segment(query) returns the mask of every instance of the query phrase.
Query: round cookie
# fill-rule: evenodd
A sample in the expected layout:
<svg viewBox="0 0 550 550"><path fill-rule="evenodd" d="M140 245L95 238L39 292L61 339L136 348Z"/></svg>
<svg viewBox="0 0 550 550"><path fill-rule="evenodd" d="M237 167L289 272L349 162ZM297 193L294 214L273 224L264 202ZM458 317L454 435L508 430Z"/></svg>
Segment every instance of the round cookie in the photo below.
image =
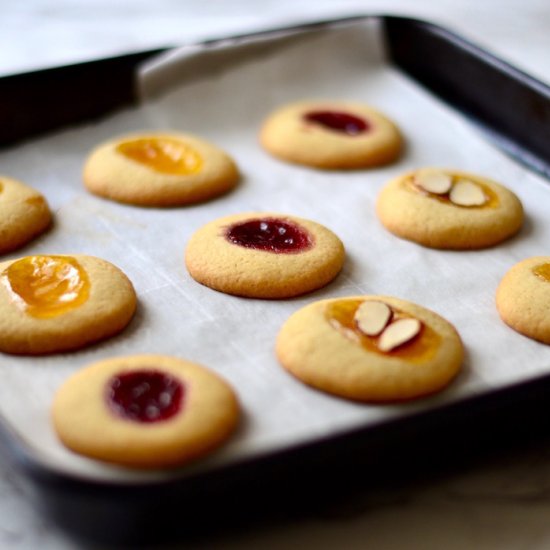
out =
<svg viewBox="0 0 550 550"><path fill-rule="evenodd" d="M76 349L117 334L129 323L136 309L136 294L130 281L117 267L102 259L81 255L70 256L60 255L50 256L40 255L21 258L0 263L0 351L15 354L30 354L35 355Z"/></svg>
<svg viewBox="0 0 550 550"><path fill-rule="evenodd" d="M509 326L518 332L528 337L550 345L550 317L548 313L550 309L550 256L536 256L524 260L516 264L505 274L498 287L496 295L496 306L502 320Z"/></svg>
<svg viewBox="0 0 550 550"><path fill-rule="evenodd" d="M431 168L424 168L403 175L389 182L380 192L376 206L379 219L386 228L395 235L428 247L443 249L479 249L494 245L513 235L520 229L523 222L523 208L517 196L505 187L489 179L460 171Z"/></svg>
<svg viewBox="0 0 550 550"><path fill-rule="evenodd" d="M83 172L84 183L88 190L97 195L125 203L146 206L172 206L189 204L207 200L229 191L236 185L239 175L236 165L228 155L216 146L202 139L188 134L173 132L150 132L119 137L102 144L92 151L85 164Z"/></svg>
<svg viewBox="0 0 550 550"><path fill-rule="evenodd" d="M283 326L277 338L276 353L282 366L301 381L323 391L353 400L375 402L407 400L433 393L445 387L459 372L464 353L460 338L453 326L437 314L413 303L387 296L354 296L314 302L294 313Z"/></svg>
<svg viewBox="0 0 550 550"><path fill-rule="evenodd" d="M0 254L11 251L22 246L46 230L51 222L51 212L45 199L39 192L16 180L0 175Z"/></svg>
<svg viewBox="0 0 550 550"><path fill-rule="evenodd" d="M260 139L262 146L274 156L289 162L325 169L356 169L383 165L395 161L403 148L402 140L399 130L390 120L369 106L357 103L337 101L310 100L291 104L278 109L267 118L261 130Z"/></svg>
<svg viewBox="0 0 550 550"><path fill-rule="evenodd" d="M195 280L204 285L219 291L240 296L272 299L293 297L323 287L336 277L343 265L345 254L343 244L333 232L318 223L297 217L272 213L246 213L220 218L202 227L191 238L186 249L185 260L188 271Z"/></svg>
<svg viewBox="0 0 550 550"><path fill-rule="evenodd" d="M240 414L237 398L228 384L217 375L203 367L181 359L158 355L137 355L103 360L77 372L63 384L55 396L52 409L53 423L58 436L64 445L78 454L108 462L135 467L150 468L183 464L210 452L228 438L236 427Z"/></svg>

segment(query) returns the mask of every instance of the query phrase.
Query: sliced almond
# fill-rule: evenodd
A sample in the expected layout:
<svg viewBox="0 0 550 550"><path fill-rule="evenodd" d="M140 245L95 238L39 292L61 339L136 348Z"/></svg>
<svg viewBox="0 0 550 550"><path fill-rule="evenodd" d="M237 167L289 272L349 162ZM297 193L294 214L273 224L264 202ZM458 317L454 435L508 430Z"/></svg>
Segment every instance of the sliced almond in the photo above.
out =
<svg viewBox="0 0 550 550"><path fill-rule="evenodd" d="M414 182L424 190L434 194L443 195L449 192L452 186L452 180L451 176L441 171L433 169L424 169L417 172L414 177Z"/></svg>
<svg viewBox="0 0 550 550"><path fill-rule="evenodd" d="M358 329L367 336L375 336L381 333L386 326L390 319L392 314L391 308L385 303L378 301L366 301L361 304L355 312L354 319Z"/></svg>
<svg viewBox="0 0 550 550"><path fill-rule="evenodd" d="M481 187L471 181L464 179L459 179L453 186L450 193L449 198L454 204L461 206L481 206L487 202L487 198Z"/></svg>
<svg viewBox="0 0 550 550"><path fill-rule="evenodd" d="M411 318L407 318L405 319L399 319L388 326L381 336L378 343L378 348L384 352L390 351L406 343L411 340L419 334L421 327L421 323L419 320Z"/></svg>

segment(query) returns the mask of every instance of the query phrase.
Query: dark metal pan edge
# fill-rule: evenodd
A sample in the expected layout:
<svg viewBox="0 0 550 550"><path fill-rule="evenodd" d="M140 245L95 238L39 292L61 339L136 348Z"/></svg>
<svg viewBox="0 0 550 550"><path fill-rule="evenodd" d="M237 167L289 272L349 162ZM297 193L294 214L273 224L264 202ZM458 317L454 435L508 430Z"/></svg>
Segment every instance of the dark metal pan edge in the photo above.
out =
<svg viewBox="0 0 550 550"><path fill-rule="evenodd" d="M493 141L510 156L550 180L550 87L448 30L428 22L388 17L385 21L387 43L391 61L436 95L460 111L476 124L482 127Z"/></svg>

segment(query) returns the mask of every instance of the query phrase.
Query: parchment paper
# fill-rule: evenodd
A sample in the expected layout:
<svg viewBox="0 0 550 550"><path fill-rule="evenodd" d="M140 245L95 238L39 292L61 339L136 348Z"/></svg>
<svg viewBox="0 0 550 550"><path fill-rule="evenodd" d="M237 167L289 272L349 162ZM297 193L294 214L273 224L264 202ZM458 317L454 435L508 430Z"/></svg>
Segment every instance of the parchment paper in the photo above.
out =
<svg viewBox="0 0 550 550"><path fill-rule="evenodd" d="M493 302L497 282L514 263L531 255L548 254L550 186L499 152L465 120L387 64L379 28L371 21L314 31L201 48L182 48L145 67L139 79L144 101L140 107L20 145L0 153L0 172L20 179L44 192L56 214L54 229L9 258L32 254L85 253L100 256L118 265L132 280L139 295L139 311L128 329L118 337L76 353L35 358L0 355L0 411L8 426L25 441L37 459L56 469L95 479L137 482L182 475L365 425L371 425L545 374L550 373L550 348L519 335L501 323ZM108 466L71 454L58 443L50 425L49 410L54 392L72 372L98 359L131 353L161 353L183 357L210 367L231 382L240 396L244 414L243 426L229 444L209 458L183 469L144 473ZM332 397L300 384L278 366L273 350L276 334L290 314L316 299L362 294L388 294L413 301L440 313L457 327L468 350L463 372L447 391L431 398L400 405L363 405ZM222 215L255 210L277 211L317 220L335 231L346 244L347 258L343 272L332 284L319 291L293 300L267 301L230 297L199 285L190 278L183 264L184 247L194 230ZM212 140L236 158L244 177L235 192L204 204L172 209L140 208L118 204L89 195L81 185L81 170L86 155L96 143L127 132L154 128L185 130ZM375 216L374 203L380 188L390 179L407 170L427 165L455 168L488 176L508 186L520 196L528 217L520 235L492 249L472 252L434 251L394 237L383 228ZM363 101L383 111L399 125L407 139L407 152L398 163L383 168L350 172L325 172L287 164L272 158L258 146L257 133L264 116L283 103L308 98L330 98Z"/></svg>

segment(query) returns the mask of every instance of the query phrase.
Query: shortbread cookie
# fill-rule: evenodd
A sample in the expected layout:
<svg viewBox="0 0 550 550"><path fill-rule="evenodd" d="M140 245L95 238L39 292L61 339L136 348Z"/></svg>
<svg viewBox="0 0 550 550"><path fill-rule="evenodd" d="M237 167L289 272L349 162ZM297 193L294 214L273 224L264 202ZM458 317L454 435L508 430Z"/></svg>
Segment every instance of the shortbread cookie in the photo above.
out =
<svg viewBox="0 0 550 550"><path fill-rule="evenodd" d="M42 354L76 349L111 336L121 331L130 321L136 308L136 296L131 282L117 267L102 259L81 255L70 256L52 255L38 255L0 263L0 351L15 354Z"/></svg>
<svg viewBox="0 0 550 550"><path fill-rule="evenodd" d="M239 176L235 163L225 152L204 140L188 134L172 132L166 133L150 132L119 137L99 146L90 154L85 165L83 175L85 185L92 193L124 203L147 206L175 206L199 202L215 197L232 189L237 183Z"/></svg>
<svg viewBox="0 0 550 550"><path fill-rule="evenodd" d="M187 246L185 260L190 274L197 282L219 291L235 295L258 298L286 298L310 292L328 284L341 270L345 255L343 244L333 232L318 223L293 216L270 213L248 213L229 216L213 221L199 229L192 237Z"/></svg>
<svg viewBox="0 0 550 550"><path fill-rule="evenodd" d="M389 182L380 192L377 203L377 214L383 225L395 235L428 247L443 249L477 249L492 246L515 234L521 227L523 220L523 207L515 194L501 185L484 177L458 171L433 168L424 168L401 176Z"/></svg>
<svg viewBox="0 0 550 550"><path fill-rule="evenodd" d="M137 355L103 360L77 372L63 384L55 396L52 413L55 430L64 445L78 454L108 462L135 467L148 468L183 464L210 452L228 438L236 427L240 414L237 398L228 383L206 368L181 359L158 355Z"/></svg>
<svg viewBox="0 0 550 550"><path fill-rule="evenodd" d="M16 180L0 175L0 254L14 250L22 246L46 230L51 222L51 213L47 203L42 194L30 187Z"/></svg>
<svg viewBox="0 0 550 550"><path fill-rule="evenodd" d="M459 373L464 354L461 339L452 325L437 314L413 303L387 296L355 296L314 302L293 314L283 326L277 338L276 353L283 367L303 382L323 391L350 399L369 402L406 400L423 396L441 390Z"/></svg>
<svg viewBox="0 0 550 550"><path fill-rule="evenodd" d="M496 306L503 321L517 332L543 343L550 344L550 256L537 256L522 261L513 266L505 275L499 284L496 295Z"/></svg>
<svg viewBox="0 0 550 550"><path fill-rule="evenodd" d="M362 104L338 101L327 101L315 100L290 104L277 110L268 117L261 130L260 140L264 148L273 155L285 161L325 169L355 169L383 165L396 160L402 150L402 138L396 126L387 118L370 107Z"/></svg>

